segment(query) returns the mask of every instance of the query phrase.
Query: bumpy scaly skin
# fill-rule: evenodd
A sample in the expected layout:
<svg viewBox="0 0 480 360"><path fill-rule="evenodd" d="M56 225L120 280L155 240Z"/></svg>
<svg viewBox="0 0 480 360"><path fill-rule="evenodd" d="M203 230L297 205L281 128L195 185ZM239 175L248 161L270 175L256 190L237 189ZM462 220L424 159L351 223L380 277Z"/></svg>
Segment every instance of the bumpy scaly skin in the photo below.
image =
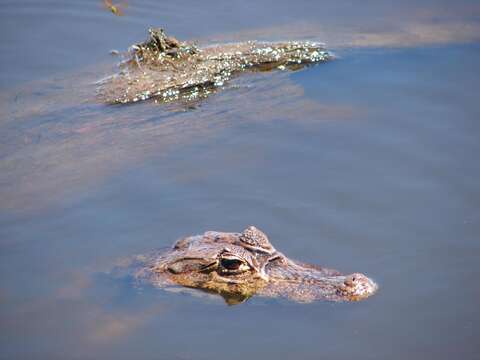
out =
<svg viewBox="0 0 480 360"><path fill-rule="evenodd" d="M264 233L251 225L241 233L230 233L209 231L201 235L186 237L176 242L172 249L162 253L138 258L136 277L159 287L178 285L200 289L220 294L230 303L237 303L255 294L268 297L282 297L301 302L311 302L317 300L346 301L356 301L364 299L375 293L377 285L365 275L357 273L344 275L335 270L324 268L295 261L288 258L273 247Z"/></svg>
<svg viewBox="0 0 480 360"><path fill-rule="evenodd" d="M206 96L222 86L236 74L246 71L267 71L275 69L298 68L306 65L328 61L334 57L318 43L296 41L272 43L254 42L248 42L210 46L200 49L191 43L181 42L174 38L166 35L162 29L149 29L149 39L145 42L133 45L130 49L128 60L124 62L120 73L105 79L100 84L99 93L100 99L108 103L129 103L154 98L158 101L166 102L176 100L192 101Z"/></svg>

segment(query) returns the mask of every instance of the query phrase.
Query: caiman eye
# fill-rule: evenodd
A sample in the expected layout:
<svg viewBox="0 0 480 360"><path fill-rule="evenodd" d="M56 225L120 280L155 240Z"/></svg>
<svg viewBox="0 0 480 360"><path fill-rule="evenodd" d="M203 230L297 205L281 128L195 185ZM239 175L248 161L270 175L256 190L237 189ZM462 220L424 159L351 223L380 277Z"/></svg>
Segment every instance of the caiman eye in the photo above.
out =
<svg viewBox="0 0 480 360"><path fill-rule="evenodd" d="M242 261L237 259L224 258L222 259L221 260L221 266L228 270L238 270L243 263Z"/></svg>

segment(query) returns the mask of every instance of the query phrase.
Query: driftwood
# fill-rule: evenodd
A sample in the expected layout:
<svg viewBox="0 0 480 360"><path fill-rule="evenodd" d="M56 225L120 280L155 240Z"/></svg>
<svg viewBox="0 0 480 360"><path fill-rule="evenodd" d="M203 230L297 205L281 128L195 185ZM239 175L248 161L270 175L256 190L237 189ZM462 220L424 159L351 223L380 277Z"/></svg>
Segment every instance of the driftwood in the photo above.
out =
<svg viewBox="0 0 480 360"><path fill-rule="evenodd" d="M276 69L297 69L306 65L328 61L333 56L318 43L293 41L269 43L252 41L209 46L201 49L193 44L179 41L173 37L168 37L162 29L149 29L149 40L130 47L127 60L121 63L119 73L105 79L100 83L99 96L102 101L113 104L118 103L130 103L153 98L157 101L165 102L179 99L188 100L194 100L207 95L221 87L235 75L245 71L268 71Z"/></svg>

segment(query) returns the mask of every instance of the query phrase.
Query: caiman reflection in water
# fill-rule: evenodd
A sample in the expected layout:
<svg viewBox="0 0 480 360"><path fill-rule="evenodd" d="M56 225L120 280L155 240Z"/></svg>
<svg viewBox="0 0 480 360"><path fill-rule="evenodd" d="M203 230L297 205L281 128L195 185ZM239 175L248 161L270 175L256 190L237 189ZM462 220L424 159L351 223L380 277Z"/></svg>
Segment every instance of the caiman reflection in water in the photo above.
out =
<svg viewBox="0 0 480 360"><path fill-rule="evenodd" d="M274 248L265 234L251 225L241 233L230 233L209 231L201 235L186 237L176 242L172 249L165 252L136 257L133 263L133 272L136 279L163 288L178 285L200 289L222 295L227 302L231 304L240 302L254 295L269 297L281 297L300 302L312 302L318 300L345 301L356 301L364 299L375 293L377 284L364 275L358 273L343 275L338 271L295 261L290 259Z"/></svg>
<svg viewBox="0 0 480 360"><path fill-rule="evenodd" d="M223 86L226 81L236 74L247 70L254 71L269 71L275 69L296 69L305 65L328 61L333 58L323 47L316 43L295 41L272 43L248 41L239 43L210 46L201 49L191 43L181 42L174 38L166 35L162 29L149 29L150 36L147 41L132 46L128 54L129 58L120 65L121 69L120 73L107 78L100 82L99 94L102 101L109 103L129 103L152 98L163 102L181 99L186 100L194 100L206 96L216 89Z"/></svg>

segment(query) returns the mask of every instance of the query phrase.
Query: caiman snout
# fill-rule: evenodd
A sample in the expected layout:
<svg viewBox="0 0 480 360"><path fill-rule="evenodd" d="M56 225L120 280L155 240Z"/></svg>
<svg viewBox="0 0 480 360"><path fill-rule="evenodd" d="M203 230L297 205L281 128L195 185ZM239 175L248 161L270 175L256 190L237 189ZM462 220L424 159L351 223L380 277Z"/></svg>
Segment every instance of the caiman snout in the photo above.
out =
<svg viewBox="0 0 480 360"><path fill-rule="evenodd" d="M315 300L326 299L334 301L356 301L364 299L374 294L378 288L377 284L372 280L366 276L360 273L355 273L348 275L343 275L333 269L322 268L290 260L282 254L277 253L276 261L269 263L265 269L268 276L268 285L260 290L261 293L274 294L278 296L285 296L303 302L310 302Z"/></svg>
<svg viewBox="0 0 480 360"><path fill-rule="evenodd" d="M347 275L342 285L337 289L337 294L343 297L347 297L351 300L360 300L369 296L373 294L377 289L378 285L374 281L370 279L366 276L360 273L353 273L355 274Z"/></svg>

